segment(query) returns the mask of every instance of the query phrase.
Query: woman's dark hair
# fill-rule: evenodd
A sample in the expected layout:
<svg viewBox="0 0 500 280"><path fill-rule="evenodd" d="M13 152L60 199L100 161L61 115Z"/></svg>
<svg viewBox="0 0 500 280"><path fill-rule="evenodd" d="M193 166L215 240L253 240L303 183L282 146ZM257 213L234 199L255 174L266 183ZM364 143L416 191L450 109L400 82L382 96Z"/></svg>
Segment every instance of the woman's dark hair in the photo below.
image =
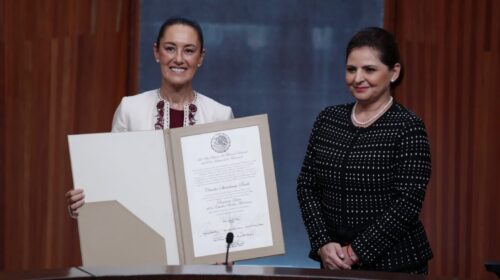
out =
<svg viewBox="0 0 500 280"><path fill-rule="evenodd" d="M366 46L378 51L380 55L379 59L392 70L397 62L401 65L400 73L396 81L391 83L391 89L393 89L401 83L404 77L404 68L400 56L398 45L394 37L390 32L378 27L369 27L361 30L352 37L346 48L346 61L353 49L364 47Z"/></svg>
<svg viewBox="0 0 500 280"><path fill-rule="evenodd" d="M196 32L201 46L200 52L203 52L204 46L203 33L201 28L199 24L195 21L194 20L183 17L171 17L164 22L160 28L160 29L157 36L156 43L156 47L159 48L160 43L160 39L161 39L166 29L171 26L174 25L178 24L185 25L192 27Z"/></svg>

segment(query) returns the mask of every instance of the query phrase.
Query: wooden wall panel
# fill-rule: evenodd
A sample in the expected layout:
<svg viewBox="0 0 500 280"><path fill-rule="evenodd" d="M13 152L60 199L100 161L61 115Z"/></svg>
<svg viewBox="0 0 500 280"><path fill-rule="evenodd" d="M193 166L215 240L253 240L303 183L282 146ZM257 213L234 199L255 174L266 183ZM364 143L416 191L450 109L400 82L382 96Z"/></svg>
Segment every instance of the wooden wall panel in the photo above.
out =
<svg viewBox="0 0 500 280"><path fill-rule="evenodd" d="M422 215L435 255L430 267L431 278L438 276L465 279L496 279L494 275L485 271L484 264L486 260L500 260L500 205L497 201L500 196L500 183L498 172L500 119L497 115L500 104L497 83L500 76L500 1L492 0L435 0L407 1L385 0L385 27L394 32L398 40L407 71L405 80L397 91L395 98L423 118L428 130L433 158L433 175L429 187Z"/></svg>
<svg viewBox="0 0 500 280"><path fill-rule="evenodd" d="M76 133L105 132L110 130L112 115L122 96L135 93L137 84L138 14L139 2L135 0L30 1L26 0L5 0L0 2L0 145L1 151L0 171L0 270L11 270L64 267L81 264L76 222L68 217L64 194L72 185L66 135ZM132 66L136 69L127 69Z"/></svg>
<svg viewBox="0 0 500 280"><path fill-rule="evenodd" d="M4 175L4 165L5 159L3 155L4 153L3 149L4 145L4 136L3 131L6 126L5 123L5 119L1 111L0 113L0 148L2 152L0 154L0 220L0 270L3 266L4 262L4 256L5 242L4 235L5 217L4 213L5 205L5 189L4 182L5 184ZM5 53L5 44L3 39L5 35L4 28L4 1L0 1L0 68L0 110L5 109L5 94L4 90L6 89L5 82L5 58L3 54Z"/></svg>

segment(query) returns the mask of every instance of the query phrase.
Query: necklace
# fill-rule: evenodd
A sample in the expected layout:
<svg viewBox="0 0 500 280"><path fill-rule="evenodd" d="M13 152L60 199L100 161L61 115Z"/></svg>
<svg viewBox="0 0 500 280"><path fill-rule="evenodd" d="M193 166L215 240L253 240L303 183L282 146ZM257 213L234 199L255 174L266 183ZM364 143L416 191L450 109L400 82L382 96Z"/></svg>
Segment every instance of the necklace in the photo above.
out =
<svg viewBox="0 0 500 280"><path fill-rule="evenodd" d="M392 103L393 99L392 95L389 100L383 107L383 108L372 117L368 120L364 122L362 122L356 119L355 112L357 103L357 101L353 107L352 111L351 116L352 121L359 125L364 125L368 124L372 122L381 116L387 109Z"/></svg>
<svg viewBox="0 0 500 280"><path fill-rule="evenodd" d="M160 93L160 89L158 89L157 92L158 101L156 105L157 113L156 118L156 122L154 126L156 130L167 128L170 128L170 104L168 100L162 98ZM193 90L194 97L192 102L183 105L184 116L183 127L190 126L196 124L196 118L195 118L197 110L197 92Z"/></svg>

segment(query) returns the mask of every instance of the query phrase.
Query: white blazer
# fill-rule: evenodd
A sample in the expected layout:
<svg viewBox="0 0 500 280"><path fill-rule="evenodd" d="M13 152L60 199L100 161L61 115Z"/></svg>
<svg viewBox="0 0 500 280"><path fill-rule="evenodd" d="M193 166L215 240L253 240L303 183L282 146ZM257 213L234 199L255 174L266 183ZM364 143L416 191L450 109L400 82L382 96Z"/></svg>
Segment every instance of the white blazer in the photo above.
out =
<svg viewBox="0 0 500 280"><path fill-rule="evenodd" d="M112 125L112 132L151 130L155 130L156 116L157 112L156 105L158 101L157 90L153 90L132 96L123 97L120 104L115 112ZM199 124L227 120L234 118L231 107L223 105L208 97L197 92L197 97L195 103L198 109L195 115L196 123Z"/></svg>

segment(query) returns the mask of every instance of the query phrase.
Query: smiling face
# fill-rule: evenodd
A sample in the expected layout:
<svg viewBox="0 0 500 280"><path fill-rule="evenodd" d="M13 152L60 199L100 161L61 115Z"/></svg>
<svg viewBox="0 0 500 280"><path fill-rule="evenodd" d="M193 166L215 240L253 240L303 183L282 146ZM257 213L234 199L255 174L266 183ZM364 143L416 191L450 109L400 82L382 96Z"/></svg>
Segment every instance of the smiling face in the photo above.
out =
<svg viewBox="0 0 500 280"><path fill-rule="evenodd" d="M396 63L392 69L391 69L380 60L379 51L367 46L355 48L349 54L347 59L345 79L350 91L359 103L368 104L377 103L377 101L386 100L390 95L390 82L396 80L399 74L400 68L400 64Z"/></svg>
<svg viewBox="0 0 500 280"><path fill-rule="evenodd" d="M196 73L198 67L203 63L204 51L201 47L198 35L195 29L190 26L181 24L175 24L166 28L160 40L158 46L155 42L154 51L155 57L160 66L164 83L172 87L178 88L187 86L191 87L192 81Z"/></svg>

